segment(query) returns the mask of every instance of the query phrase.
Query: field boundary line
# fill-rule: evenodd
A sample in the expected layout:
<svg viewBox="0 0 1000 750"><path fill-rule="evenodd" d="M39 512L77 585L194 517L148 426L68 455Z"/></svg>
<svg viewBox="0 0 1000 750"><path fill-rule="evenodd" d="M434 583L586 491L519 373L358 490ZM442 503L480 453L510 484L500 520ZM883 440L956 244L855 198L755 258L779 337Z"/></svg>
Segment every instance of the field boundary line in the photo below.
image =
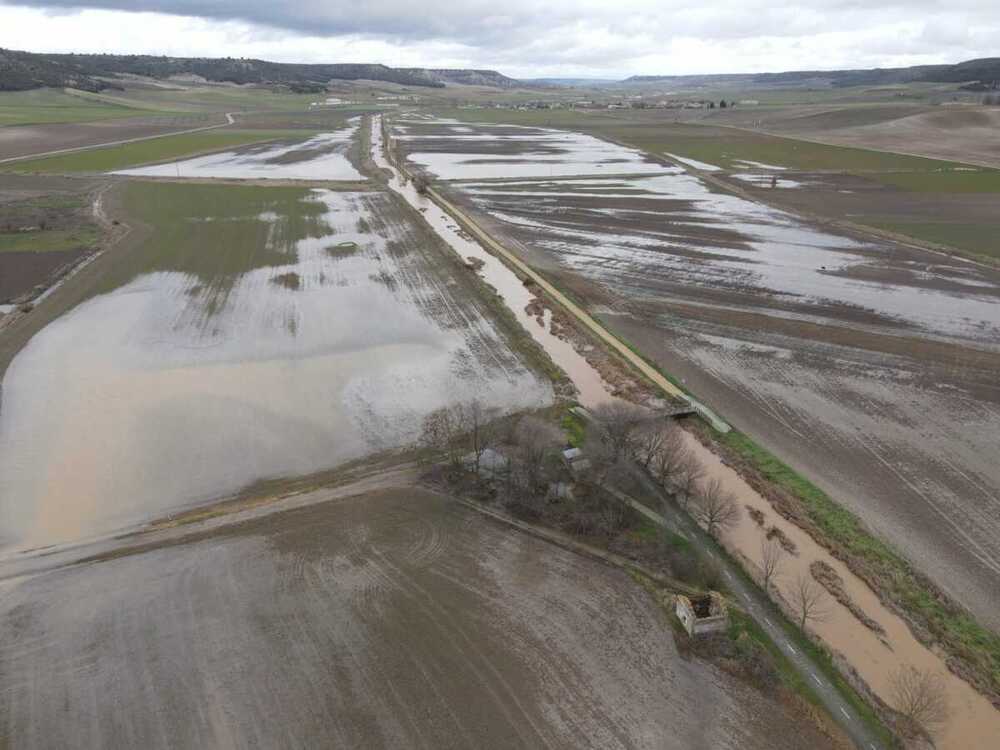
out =
<svg viewBox="0 0 1000 750"><path fill-rule="evenodd" d="M0 164L6 164L61 155L94 149L123 145L166 137L188 134L227 127L235 123L235 112L227 112L225 115L227 122L166 133L118 140L102 143L56 150L0 159Z"/></svg>

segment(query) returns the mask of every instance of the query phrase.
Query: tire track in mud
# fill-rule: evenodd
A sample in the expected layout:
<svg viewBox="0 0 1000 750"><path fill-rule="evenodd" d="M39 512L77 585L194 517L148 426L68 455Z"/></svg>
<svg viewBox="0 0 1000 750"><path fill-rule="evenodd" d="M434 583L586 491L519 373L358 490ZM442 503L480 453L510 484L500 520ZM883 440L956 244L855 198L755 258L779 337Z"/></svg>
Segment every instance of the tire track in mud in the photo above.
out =
<svg viewBox="0 0 1000 750"><path fill-rule="evenodd" d="M476 641L455 621L450 612L440 605L435 597L410 574L390 561L381 551L373 548L370 554L380 562L382 568L392 572L396 580L406 582L408 590L419 592L421 596L413 597L414 604L441 633L448 635L456 635L463 645L457 648L464 656L469 667L494 699L497 705L508 719L527 746L551 748L551 744L517 696L517 692L482 652ZM534 737L524 736L525 725ZM494 688L487 674L498 687Z"/></svg>
<svg viewBox="0 0 1000 750"><path fill-rule="evenodd" d="M452 613L437 603L436 597L418 582L416 577L394 562L368 536L349 533L353 554L362 556L372 580L377 581L382 585L366 588L365 608L374 607L375 592L384 595L391 593L406 600L405 610L421 612L436 631L442 634L447 642L465 644L457 649L468 667L476 676L479 682L489 693L512 727L516 727L526 746L551 747L518 699L514 689L484 655L476 643L455 620ZM423 551L443 550L444 544L440 533L429 534L430 542ZM413 543L406 546L403 557L407 563L413 562ZM526 724L535 735L534 742L524 735L521 727ZM511 703L521 716L512 715ZM417 521L422 525L433 521ZM494 687L490 677L498 687ZM459 722L458 727L465 731Z"/></svg>
<svg viewBox="0 0 1000 750"><path fill-rule="evenodd" d="M504 344L497 328L488 320L474 294L448 270L444 273L431 273L428 268L438 268L448 261L431 247L437 240L429 236L425 238L418 237L414 226L403 218L402 212L410 210L391 193L363 196L373 207L370 212L379 218L381 226L393 240L405 244L409 250L404 254L387 253L395 271L412 302L432 320L447 329L462 332L467 346L478 357L492 363L511 383L524 369ZM453 287L460 284L466 289L462 305L457 299ZM386 203L397 209L394 214L382 206L375 210L376 203ZM416 258L422 259L422 263L416 262Z"/></svg>

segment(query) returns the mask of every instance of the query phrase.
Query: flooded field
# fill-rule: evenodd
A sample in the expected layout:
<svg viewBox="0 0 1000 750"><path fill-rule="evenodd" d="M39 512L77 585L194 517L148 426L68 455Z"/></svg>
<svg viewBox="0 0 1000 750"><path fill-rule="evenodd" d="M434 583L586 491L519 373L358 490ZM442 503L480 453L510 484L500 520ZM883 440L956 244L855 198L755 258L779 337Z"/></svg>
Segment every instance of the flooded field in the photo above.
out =
<svg viewBox="0 0 1000 750"><path fill-rule="evenodd" d="M587 135L543 128L506 125L469 125L447 120L412 119L399 121L393 126L393 141L401 144L410 160L441 179L471 179L554 176L584 174L624 174L661 172L664 168L662 164L633 149L620 146Z"/></svg>
<svg viewBox="0 0 1000 750"><path fill-rule="evenodd" d="M447 192L554 280L585 299L599 301L601 320L685 382L688 388L868 522L987 624L1000 628L1000 477L995 436L1000 433L1000 273L919 250L823 232L775 209L712 190L678 169L656 176L603 179L476 181L452 185Z"/></svg>
<svg viewBox="0 0 1000 750"><path fill-rule="evenodd" d="M304 474L415 440L423 416L439 406L474 397L509 411L550 403L552 386L521 363L464 268L392 193L134 182L126 185L126 211L154 229L144 243L110 271L98 293L46 327L14 358L4 378L0 416L0 522L4 548L29 548L99 534L216 498L264 477Z"/></svg>
<svg viewBox="0 0 1000 750"><path fill-rule="evenodd" d="M121 170L114 173L134 176L251 179L328 180L362 180L363 177L346 157L358 124L356 120L350 125L340 130L319 134L307 140L294 143L269 143L172 162Z"/></svg>
<svg viewBox="0 0 1000 750"><path fill-rule="evenodd" d="M343 498L273 515L130 555L43 574L3 586L0 668L5 675L0 710L0 744L23 748L64 746L121 747L309 746L384 747L717 748L783 750L832 747L827 740L786 708L705 663L679 656L662 610L626 574L500 526L449 499L404 486Z"/></svg>

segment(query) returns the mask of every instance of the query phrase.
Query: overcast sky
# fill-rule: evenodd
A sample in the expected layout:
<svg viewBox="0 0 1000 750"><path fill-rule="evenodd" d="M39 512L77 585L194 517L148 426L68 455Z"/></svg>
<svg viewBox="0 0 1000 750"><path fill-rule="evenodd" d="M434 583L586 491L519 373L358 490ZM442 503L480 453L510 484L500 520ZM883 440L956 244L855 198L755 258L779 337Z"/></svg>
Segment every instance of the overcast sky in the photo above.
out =
<svg viewBox="0 0 1000 750"><path fill-rule="evenodd" d="M769 3L756 0L511 0L238 0L0 0L0 47L53 52L94 52L249 57L289 62L379 62L395 66L462 67L494 68L514 77L579 76L618 78L633 74L716 73L901 66L945 62L1000 55L1000 0L789 0Z"/></svg>

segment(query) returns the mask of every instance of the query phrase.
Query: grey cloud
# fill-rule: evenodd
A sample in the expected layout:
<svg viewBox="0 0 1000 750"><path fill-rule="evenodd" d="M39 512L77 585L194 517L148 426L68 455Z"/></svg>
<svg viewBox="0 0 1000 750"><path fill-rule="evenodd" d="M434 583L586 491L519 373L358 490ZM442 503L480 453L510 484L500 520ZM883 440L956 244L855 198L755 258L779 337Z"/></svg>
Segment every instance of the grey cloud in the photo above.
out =
<svg viewBox="0 0 1000 750"><path fill-rule="evenodd" d="M747 49L757 49L756 70L782 69L784 65L764 54L769 48L801 49L806 58L815 40L841 34L849 38L835 45L839 59L825 59L823 50L813 47L815 60L805 64L812 68L880 65L898 55L962 57L963 29L987 30L996 39L1000 17L994 0L951 0L944 10L938 0L893 0L875 5L868 0L729 0L549 0L543 3L536 0L380 0L341 2L334 0L301 0L291 3L257 0L18 0L8 3L54 11L94 8L127 12L146 11L249 24L252 34L273 38L275 34L314 37L359 37L425 49L429 43L465 50L471 65L506 65L518 67L634 70L633 62L653 58L673 44L689 40L714 46L716 56L700 65L704 69L745 69Z"/></svg>

